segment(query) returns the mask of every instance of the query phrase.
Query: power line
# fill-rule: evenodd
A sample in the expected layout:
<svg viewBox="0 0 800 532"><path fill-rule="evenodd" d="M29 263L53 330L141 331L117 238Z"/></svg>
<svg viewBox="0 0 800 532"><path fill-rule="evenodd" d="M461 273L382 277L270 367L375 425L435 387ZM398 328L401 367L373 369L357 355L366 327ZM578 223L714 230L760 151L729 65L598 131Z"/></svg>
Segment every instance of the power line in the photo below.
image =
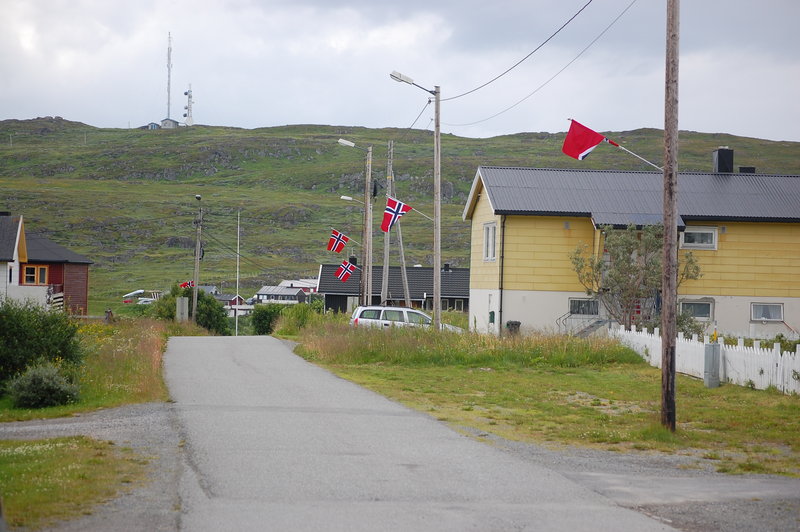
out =
<svg viewBox="0 0 800 532"><path fill-rule="evenodd" d="M444 125L453 126L469 126L481 123L495 118L519 105L535 94L551 82L576 61L592 46L633 6L639 0L632 0L630 4L599 34L571 60L563 67L547 80L526 96L512 105L493 115L477 121L466 123L457 124L449 123Z"/></svg>
<svg viewBox="0 0 800 532"><path fill-rule="evenodd" d="M590 0L582 7L560 27L531 52L505 71L494 78L475 88L461 94L452 97L440 99L442 102L449 101L471 94L485 87L509 73L512 70L529 58L546 44L565 28L569 24L584 10L591 4L593 0Z"/></svg>

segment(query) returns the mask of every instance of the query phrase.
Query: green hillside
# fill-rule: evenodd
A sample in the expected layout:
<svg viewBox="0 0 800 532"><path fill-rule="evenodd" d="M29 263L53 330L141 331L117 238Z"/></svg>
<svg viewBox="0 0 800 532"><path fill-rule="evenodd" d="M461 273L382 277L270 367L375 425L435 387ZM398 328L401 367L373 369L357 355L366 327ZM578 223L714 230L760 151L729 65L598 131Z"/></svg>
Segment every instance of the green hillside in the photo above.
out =
<svg viewBox="0 0 800 532"><path fill-rule="evenodd" d="M360 240L361 204L339 200L339 195L363 196L364 152L337 145L337 138L346 138L361 146L374 145L373 177L383 186L386 172L387 141L395 141L394 172L400 198L426 214L432 214L432 132L420 130L377 129L343 126L300 125L257 129L198 126L174 130L102 129L58 118L0 121L0 210L24 215L27 231L38 231L95 261L91 269L91 313L120 306L121 294L136 289L162 289L191 278L193 269L195 194L203 195L205 256L201 268L201 284L215 284L228 293L235 290L236 211L241 210L242 296L249 297L258 287L288 278L317 276L319 262L336 262L342 258L325 250L331 225ZM484 139L442 135L443 212L443 261L456 266L468 266L468 226L460 218L477 165L601 168L651 170L635 158L606 145L599 146L586 161L578 162L561 154L563 133L525 133ZM759 173L800 174L800 143L768 141L727 135L681 132L680 171L710 171L713 149L723 144L734 149L736 166L755 166ZM408 262L431 265L432 222L413 212L402 218ZM662 131L650 129L609 133L610 137L656 164L662 159ZM382 237L376 233L375 263L381 264ZM376 232L384 200L375 199Z"/></svg>

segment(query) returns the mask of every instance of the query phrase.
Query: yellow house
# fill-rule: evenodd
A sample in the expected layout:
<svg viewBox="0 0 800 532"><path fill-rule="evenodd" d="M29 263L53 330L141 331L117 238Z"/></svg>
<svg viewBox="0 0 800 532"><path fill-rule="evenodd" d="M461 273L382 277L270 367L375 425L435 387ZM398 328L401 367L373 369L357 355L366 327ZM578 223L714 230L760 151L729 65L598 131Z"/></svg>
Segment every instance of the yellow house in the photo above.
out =
<svg viewBox="0 0 800 532"><path fill-rule="evenodd" d="M462 218L471 221L470 294L470 327L477 331L499 334L510 322L519 322L521 330L569 331L578 332L605 324L605 313L596 300L588 298L571 265L569 254L584 242L597 254L603 251L601 228L608 225L620 228L662 223L663 173L643 172L491 167L483 166L478 168ZM800 329L800 176L759 175L751 173L684 173L678 177L678 220L681 250L692 250L701 266L702 278L682 283L679 290L679 311L686 311L722 333L768 338L780 333L794 338Z"/></svg>

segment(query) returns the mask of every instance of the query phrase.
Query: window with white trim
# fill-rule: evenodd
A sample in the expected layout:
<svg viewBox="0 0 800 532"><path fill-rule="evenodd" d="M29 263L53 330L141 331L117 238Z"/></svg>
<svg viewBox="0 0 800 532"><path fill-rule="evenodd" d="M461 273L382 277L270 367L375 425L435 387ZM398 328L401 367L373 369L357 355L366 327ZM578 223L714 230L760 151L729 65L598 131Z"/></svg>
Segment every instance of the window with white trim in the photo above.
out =
<svg viewBox="0 0 800 532"><path fill-rule="evenodd" d="M751 303L751 320L756 321L783 321L783 303Z"/></svg>
<svg viewBox="0 0 800 532"><path fill-rule="evenodd" d="M483 261L496 261L496 222L488 223L483 225Z"/></svg>
<svg viewBox="0 0 800 532"><path fill-rule="evenodd" d="M680 235L680 247L683 249L695 249L716 250L718 240L717 236L718 232L718 227L686 226L685 230Z"/></svg>
<svg viewBox="0 0 800 532"><path fill-rule="evenodd" d="M713 318L713 301L697 300L682 300L680 303L680 314L687 314L699 321L711 321Z"/></svg>

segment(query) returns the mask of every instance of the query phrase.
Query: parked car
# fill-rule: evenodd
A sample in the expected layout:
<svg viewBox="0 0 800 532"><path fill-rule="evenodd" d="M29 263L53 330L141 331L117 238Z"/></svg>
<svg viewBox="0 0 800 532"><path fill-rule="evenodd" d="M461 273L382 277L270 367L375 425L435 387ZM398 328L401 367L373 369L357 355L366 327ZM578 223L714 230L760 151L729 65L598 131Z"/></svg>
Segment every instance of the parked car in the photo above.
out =
<svg viewBox="0 0 800 532"><path fill-rule="evenodd" d="M349 322L353 326L384 327L385 328L396 326L429 327L432 322L432 318L426 314L418 310L404 307L380 306L359 306L354 311ZM447 324L442 323L442 329L455 332L463 332L463 329Z"/></svg>

